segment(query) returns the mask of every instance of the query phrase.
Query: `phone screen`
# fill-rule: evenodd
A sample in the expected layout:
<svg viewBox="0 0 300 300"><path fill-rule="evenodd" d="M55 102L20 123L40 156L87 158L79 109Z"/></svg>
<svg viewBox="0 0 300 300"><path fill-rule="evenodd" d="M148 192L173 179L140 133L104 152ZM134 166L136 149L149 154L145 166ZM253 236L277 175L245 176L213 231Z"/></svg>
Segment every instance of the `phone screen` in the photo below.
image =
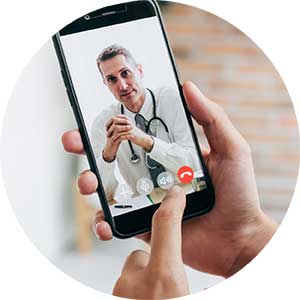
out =
<svg viewBox="0 0 300 300"><path fill-rule="evenodd" d="M168 189L174 185L181 185L187 194L200 191L207 188L207 182L183 105L172 63L158 17L154 16L136 20L60 36L61 43L71 78L91 144L112 217L123 214L161 202Z"/></svg>

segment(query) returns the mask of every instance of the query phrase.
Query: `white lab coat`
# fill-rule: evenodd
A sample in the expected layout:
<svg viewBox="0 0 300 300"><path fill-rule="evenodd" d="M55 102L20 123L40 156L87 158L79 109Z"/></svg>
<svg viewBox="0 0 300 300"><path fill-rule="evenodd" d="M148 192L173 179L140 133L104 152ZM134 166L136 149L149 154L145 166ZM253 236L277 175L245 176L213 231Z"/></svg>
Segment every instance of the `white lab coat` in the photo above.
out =
<svg viewBox="0 0 300 300"><path fill-rule="evenodd" d="M156 115L162 119L168 127L169 133L169 137L162 125L155 131L154 145L149 155L164 166L167 171L171 172L176 180L178 169L183 166L190 166L195 171L202 171L199 158L196 151L180 97L178 92L172 88L164 87L153 91L156 101ZM106 142L106 132L105 125L111 117L116 115L121 114L121 103L115 103L110 106L99 114L95 119L92 125L91 132L91 141L97 164L108 199L112 199L118 185L114 172L117 162L120 173L131 188L134 194L136 194L136 184L138 180L143 177L151 178L147 167L145 164L145 151L140 147L132 144L135 151L140 157L140 161L136 164L131 163L130 159L132 155L128 141L123 141L120 146L117 155L116 160L110 163L105 162L102 157L102 152ZM151 94L147 91L146 99L139 113L143 115L147 121L153 117L153 106ZM130 118L135 125L135 114L124 107L124 114Z"/></svg>

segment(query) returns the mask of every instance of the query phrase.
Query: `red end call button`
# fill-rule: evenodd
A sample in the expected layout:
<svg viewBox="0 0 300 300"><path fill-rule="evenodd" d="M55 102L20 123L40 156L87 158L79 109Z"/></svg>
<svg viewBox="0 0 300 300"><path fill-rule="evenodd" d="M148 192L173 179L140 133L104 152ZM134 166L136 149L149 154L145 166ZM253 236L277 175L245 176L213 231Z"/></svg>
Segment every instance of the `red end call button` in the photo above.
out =
<svg viewBox="0 0 300 300"><path fill-rule="evenodd" d="M191 182L193 180L194 176L194 172L193 172L192 168L191 168L187 166L183 166L178 170L177 174L179 181L186 184Z"/></svg>

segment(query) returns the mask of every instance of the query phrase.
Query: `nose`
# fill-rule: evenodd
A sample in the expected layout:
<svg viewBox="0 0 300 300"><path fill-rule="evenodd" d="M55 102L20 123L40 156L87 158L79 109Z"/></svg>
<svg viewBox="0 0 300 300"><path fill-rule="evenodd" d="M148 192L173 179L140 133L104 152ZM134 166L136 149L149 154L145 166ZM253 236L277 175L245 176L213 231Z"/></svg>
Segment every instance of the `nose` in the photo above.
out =
<svg viewBox="0 0 300 300"><path fill-rule="evenodd" d="M128 86L127 81L126 83L126 79L122 78L120 78L119 81L119 89L122 90L127 90Z"/></svg>

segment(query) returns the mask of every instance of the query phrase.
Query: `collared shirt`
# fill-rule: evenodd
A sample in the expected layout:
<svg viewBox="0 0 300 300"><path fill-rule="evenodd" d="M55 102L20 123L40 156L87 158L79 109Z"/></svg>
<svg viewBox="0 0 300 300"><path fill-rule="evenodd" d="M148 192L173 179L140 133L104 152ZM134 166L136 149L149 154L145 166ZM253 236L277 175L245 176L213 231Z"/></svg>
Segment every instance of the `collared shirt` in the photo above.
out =
<svg viewBox="0 0 300 300"><path fill-rule="evenodd" d="M189 166L195 171L202 172L200 165L200 160L197 154L181 100L177 91L171 88L163 87L157 90L153 90L156 102L156 115L164 121L168 128L170 134L168 134L161 123L153 132L154 138L154 145L152 149L148 154L152 158L162 164L167 171L171 172L176 180L178 169L183 166ZM128 141L122 141L119 148L116 158L113 162L109 163L103 160L102 153L106 143L106 132L105 125L111 117L121 114L121 103L116 103L101 112L96 118L93 123L91 131L91 140L97 164L106 193L108 199L112 199L120 180L117 176L116 168L118 168L121 175L136 195L136 183L140 178L145 177L151 179L148 168L145 163L145 151L140 147L132 143L135 153L139 155L140 160L136 165L131 162L132 153L129 146ZM153 104L151 95L148 90L146 96L143 106L139 112L148 122L153 116ZM130 118L132 122L135 126L135 114L124 107L124 114Z"/></svg>

